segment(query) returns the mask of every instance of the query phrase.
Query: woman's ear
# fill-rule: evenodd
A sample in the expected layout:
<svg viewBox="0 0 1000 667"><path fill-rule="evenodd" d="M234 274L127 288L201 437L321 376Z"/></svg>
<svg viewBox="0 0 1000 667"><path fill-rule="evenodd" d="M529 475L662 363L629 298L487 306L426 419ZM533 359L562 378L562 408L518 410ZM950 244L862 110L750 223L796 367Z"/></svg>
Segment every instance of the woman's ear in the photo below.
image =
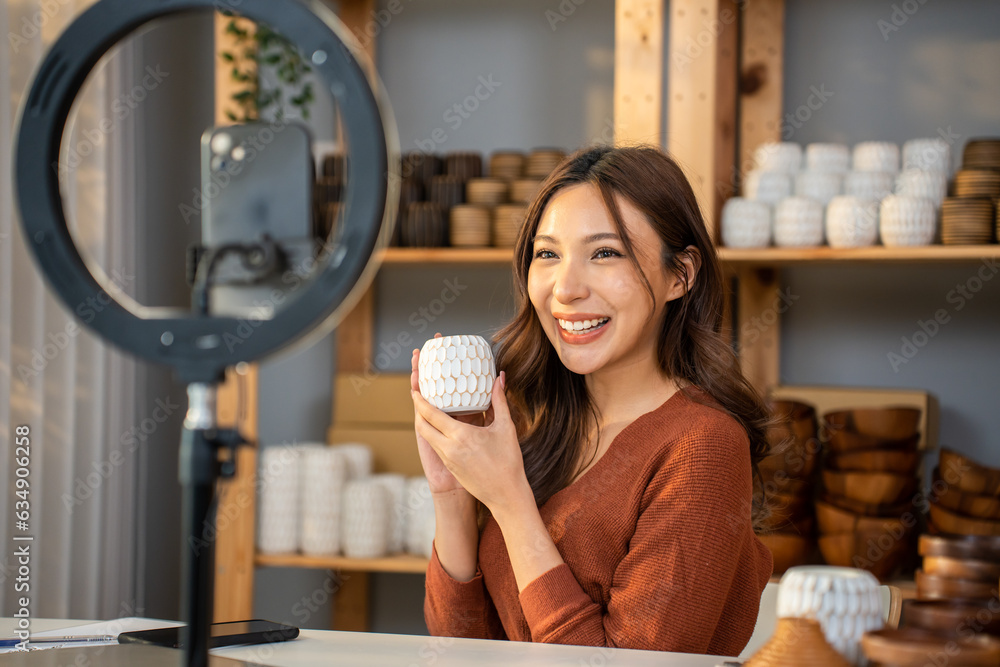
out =
<svg viewBox="0 0 1000 667"><path fill-rule="evenodd" d="M689 292L694 286L697 276L701 266L701 257L699 249L696 246L690 245L677 255L681 264L680 271L673 274L674 278L670 291L668 295L668 300L674 300L683 296Z"/></svg>

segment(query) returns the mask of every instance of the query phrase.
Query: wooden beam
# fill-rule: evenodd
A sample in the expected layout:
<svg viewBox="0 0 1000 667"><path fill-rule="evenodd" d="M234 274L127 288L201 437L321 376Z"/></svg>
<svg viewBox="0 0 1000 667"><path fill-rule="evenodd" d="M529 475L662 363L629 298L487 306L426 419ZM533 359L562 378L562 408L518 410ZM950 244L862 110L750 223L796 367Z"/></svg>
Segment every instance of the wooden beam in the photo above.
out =
<svg viewBox="0 0 1000 667"><path fill-rule="evenodd" d="M662 95L664 41L663 26L663 0L615 0L615 59L614 82L614 139L616 144L629 144L646 143L662 147Z"/></svg>
<svg viewBox="0 0 1000 667"><path fill-rule="evenodd" d="M340 587L335 597L332 624L332 630L356 632L367 632L370 627L369 598L369 576L367 572L345 572Z"/></svg>
<svg viewBox="0 0 1000 667"><path fill-rule="evenodd" d="M667 148L684 170L695 192L710 232L717 239L717 219L728 190L735 158L736 99L735 94L739 13L735 3L730 0L670 0L670 20L667 119Z"/></svg>
<svg viewBox="0 0 1000 667"><path fill-rule="evenodd" d="M740 98L739 102L740 120L739 162L741 175L753 166L753 152L760 144L782 140L781 126L783 83L783 64L785 0L755 0L744 4L741 35Z"/></svg>
<svg viewBox="0 0 1000 667"><path fill-rule="evenodd" d="M764 396L773 387L779 384L780 338L781 313L783 309L780 294L780 276L778 270L759 268L740 269L738 276L739 281L737 302L738 328L738 347L744 374Z"/></svg>
<svg viewBox="0 0 1000 667"><path fill-rule="evenodd" d="M337 328L337 374L364 374L373 362L375 283L373 282L366 292Z"/></svg>

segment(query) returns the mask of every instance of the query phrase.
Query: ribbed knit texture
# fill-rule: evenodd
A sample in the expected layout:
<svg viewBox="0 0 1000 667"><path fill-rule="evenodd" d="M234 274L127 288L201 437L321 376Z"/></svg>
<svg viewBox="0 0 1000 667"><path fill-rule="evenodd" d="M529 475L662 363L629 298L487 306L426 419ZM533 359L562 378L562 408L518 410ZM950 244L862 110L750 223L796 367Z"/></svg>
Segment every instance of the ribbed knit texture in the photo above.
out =
<svg viewBox="0 0 1000 667"><path fill-rule="evenodd" d="M705 393L694 387L676 393L657 409L641 416L619 433L603 456L579 479L553 496L539 511L565 563L534 579L520 595L499 526L491 517L480 535L478 572L470 582L458 582L444 571L434 551L426 577L425 618L431 635L499 639L738 656L753 633L761 594L773 570L770 552L753 534L751 523L752 484L748 438L737 422L718 408L702 404L713 402Z"/></svg>

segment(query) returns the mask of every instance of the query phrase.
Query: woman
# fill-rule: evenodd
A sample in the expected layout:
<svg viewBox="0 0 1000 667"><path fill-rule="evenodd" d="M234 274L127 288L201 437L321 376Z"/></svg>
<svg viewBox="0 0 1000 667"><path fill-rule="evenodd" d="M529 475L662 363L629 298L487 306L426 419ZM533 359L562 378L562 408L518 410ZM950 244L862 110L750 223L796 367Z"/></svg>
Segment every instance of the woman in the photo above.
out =
<svg viewBox="0 0 1000 667"><path fill-rule="evenodd" d="M752 634L761 593L772 571L771 555L753 534L754 499L751 468L766 452L767 409L740 372L732 350L720 335L723 289L719 265L692 190L675 162L657 149L597 147L572 155L548 178L528 212L514 252L518 314L496 337L498 377L489 411L477 419L453 419L424 400L417 389L418 351L414 351L412 383L419 454L433 493L436 517L435 549L427 572L425 616L431 634L728 655L738 655ZM477 509L482 506L488 515L480 528Z"/></svg>

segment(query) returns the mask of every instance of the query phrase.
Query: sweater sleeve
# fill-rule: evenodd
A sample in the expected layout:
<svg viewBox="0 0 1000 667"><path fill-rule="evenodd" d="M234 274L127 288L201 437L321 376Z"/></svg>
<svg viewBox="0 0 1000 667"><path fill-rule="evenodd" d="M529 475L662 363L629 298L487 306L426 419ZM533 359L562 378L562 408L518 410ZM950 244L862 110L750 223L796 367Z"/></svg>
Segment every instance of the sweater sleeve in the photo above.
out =
<svg viewBox="0 0 1000 667"><path fill-rule="evenodd" d="M752 491L749 450L745 434L735 423L697 432L672 445L670 454L654 474L642 495L640 513L627 553L615 570L607 609L590 599L566 564L561 564L532 581L520 594L520 601L534 641L697 653L705 653L720 622L734 579L750 570L758 578L771 564L761 562L760 551L754 548L750 512ZM746 611L756 618L756 608Z"/></svg>
<svg viewBox="0 0 1000 667"><path fill-rule="evenodd" d="M458 582L445 571L438 558L435 544L426 575L424 610L425 623L431 636L444 636L483 639L507 639L496 608L485 588L482 573L478 568L474 577L469 582Z"/></svg>

